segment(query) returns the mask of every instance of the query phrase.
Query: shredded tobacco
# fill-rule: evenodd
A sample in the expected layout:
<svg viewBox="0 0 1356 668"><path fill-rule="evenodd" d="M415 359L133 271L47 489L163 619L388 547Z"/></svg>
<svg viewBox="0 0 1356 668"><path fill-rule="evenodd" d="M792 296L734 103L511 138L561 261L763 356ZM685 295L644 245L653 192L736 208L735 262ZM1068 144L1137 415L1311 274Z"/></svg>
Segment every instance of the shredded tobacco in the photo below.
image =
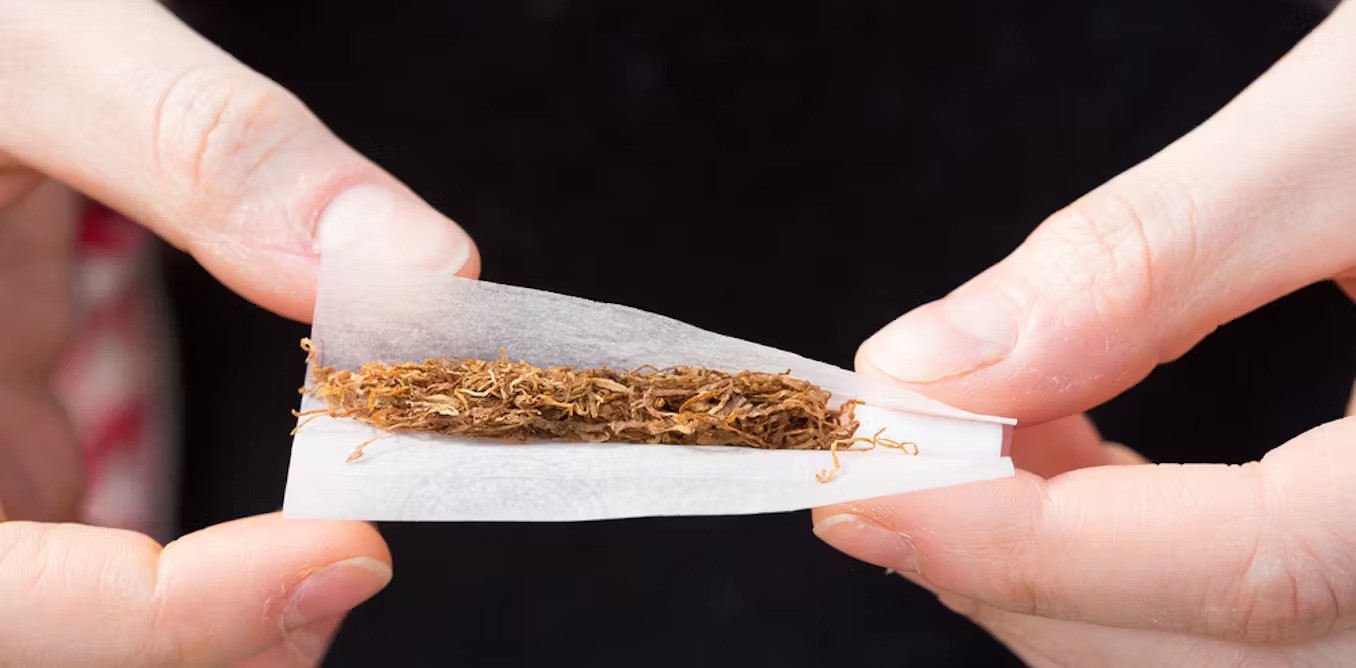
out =
<svg viewBox="0 0 1356 668"><path fill-rule="evenodd" d="M551 440L689 445L728 445L763 449L832 450L834 468L820 473L819 480L827 482L839 468L837 450L859 443L905 449L912 444L883 439L852 437L859 425L853 414L857 401L847 401L838 409L829 408L830 393L814 384L784 375L746 371L731 373L698 367L642 368L636 370L543 368L502 357L494 361L443 358L397 364L370 362L355 371L338 370L315 363L315 348L308 339L301 342L313 362L311 383L301 391L322 400L327 406L313 413L355 419L384 430L421 432L512 441ZM355 450L349 461L360 458L366 442Z"/></svg>

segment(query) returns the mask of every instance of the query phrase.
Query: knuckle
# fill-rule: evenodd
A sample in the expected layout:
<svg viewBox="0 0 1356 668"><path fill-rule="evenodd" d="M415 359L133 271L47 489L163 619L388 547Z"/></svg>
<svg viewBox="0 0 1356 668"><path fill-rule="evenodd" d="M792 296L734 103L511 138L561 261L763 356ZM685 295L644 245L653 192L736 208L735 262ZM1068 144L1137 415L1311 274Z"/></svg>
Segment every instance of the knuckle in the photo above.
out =
<svg viewBox="0 0 1356 668"><path fill-rule="evenodd" d="M155 109L153 150L156 165L162 176L196 192L218 195L238 195L261 165L292 139L309 118L309 113L297 99L273 82L240 67L186 69L169 80Z"/></svg>
<svg viewBox="0 0 1356 668"><path fill-rule="evenodd" d="M1186 298L1177 293L1190 289L1201 278L1197 275L1199 215L1195 197L1186 185L1165 180L1148 187L1108 187L1095 192L1053 215L1032 236L1035 259L1062 293L1082 301L1086 312L1120 332L1123 326L1147 319L1172 316ZM1175 330L1164 330L1163 339L1148 339L1141 344L1157 363L1174 359L1209 332L1208 328L1187 337L1171 336Z"/></svg>
<svg viewBox="0 0 1356 668"><path fill-rule="evenodd" d="M1326 635L1338 627L1344 615L1343 605L1344 595L1325 559L1297 534L1286 529L1281 521L1268 519L1274 516L1274 495L1262 466L1247 467L1254 473L1258 487L1260 526L1266 526L1254 538L1254 547L1225 587L1216 607L1224 611L1218 628L1212 630L1226 638L1257 644L1283 643Z"/></svg>
<svg viewBox="0 0 1356 668"><path fill-rule="evenodd" d="M1248 562L1230 597L1233 614L1227 616L1223 636L1258 644L1288 642L1324 635L1336 627L1341 613L1337 589L1320 564L1295 545L1260 548Z"/></svg>
<svg viewBox="0 0 1356 668"><path fill-rule="evenodd" d="M1043 542L1039 540L1042 518L1038 518L1019 535L1014 535L1003 552L993 555L995 562L1005 564L1004 568L994 569L988 588L996 595L990 602L1009 612L1038 617L1059 616L1063 607L1050 585L1048 574L1048 561L1043 552Z"/></svg>
<svg viewBox="0 0 1356 668"><path fill-rule="evenodd" d="M163 557L165 549L148 537L140 536L145 541L142 550L154 564L154 579L150 597L138 611L134 633L130 634L137 639L129 653L133 658L129 665L161 667L192 665L191 654L179 627L182 623L182 612L177 618L172 609L173 603L168 598L162 583L165 578Z"/></svg>
<svg viewBox="0 0 1356 668"><path fill-rule="evenodd" d="M1038 232L1048 251L1042 260L1053 265L1060 279L1077 292L1086 295L1099 313L1120 314L1142 311L1152 301L1155 255L1146 232L1146 218L1141 207L1126 197L1107 193L1094 195L1079 201L1052 216Z"/></svg>

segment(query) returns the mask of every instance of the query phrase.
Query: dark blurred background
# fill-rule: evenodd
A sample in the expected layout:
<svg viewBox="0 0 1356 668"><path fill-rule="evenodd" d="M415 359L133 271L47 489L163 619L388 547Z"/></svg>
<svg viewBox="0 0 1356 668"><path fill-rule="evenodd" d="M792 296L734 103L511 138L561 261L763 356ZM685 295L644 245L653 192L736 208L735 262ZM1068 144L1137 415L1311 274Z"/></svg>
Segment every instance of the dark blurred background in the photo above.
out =
<svg viewBox="0 0 1356 668"><path fill-rule="evenodd" d="M1006 254L1045 216L1186 132L1229 100L1321 19L1320 5L1293 0L1031 0L814 2L405 0L368 1L180 0L179 12L209 38L297 93L341 135L462 224L481 244L485 278L628 304L848 367L857 343L896 315L941 295ZM561 525L385 525L398 567L392 587L350 617L329 665L471 666L576 663L598 666L887 666L1016 665L1000 646L906 582L829 550L810 534L808 513L751 517L643 520ZM1308 289L1229 326L1095 415L1105 434L1159 460L1244 462L1309 427L1341 415L1356 365L1356 313L1334 287ZM280 507L306 327L272 316L228 293L185 257L166 253L181 330L187 404L182 519L184 530ZM722 299L719 285L758 285L758 299Z"/></svg>

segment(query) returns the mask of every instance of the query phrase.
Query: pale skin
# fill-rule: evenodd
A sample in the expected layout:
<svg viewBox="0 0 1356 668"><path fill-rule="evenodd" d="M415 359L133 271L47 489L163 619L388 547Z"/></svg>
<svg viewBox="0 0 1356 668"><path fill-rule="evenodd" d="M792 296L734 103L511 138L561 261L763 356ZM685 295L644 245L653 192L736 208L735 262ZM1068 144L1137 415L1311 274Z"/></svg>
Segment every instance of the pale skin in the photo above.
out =
<svg viewBox="0 0 1356 668"><path fill-rule="evenodd" d="M1015 416L1023 422L1013 449L1022 471L1016 478L814 511L818 535L852 556L903 572L1036 665L1329 665L1356 653L1355 521L1356 419L1319 426L1248 467L1152 466L1124 447L1105 445L1081 413L1141 380L1157 364L1182 355L1216 326L1307 284L1333 279L1355 288L1356 284L1356 8L1347 6L1223 112L1187 137L1051 218L1013 255L941 301L912 312L864 344L857 365L968 409ZM0 571L0 665L313 665L346 612L382 588L390 578L390 556L378 533L363 523L286 522L272 514L215 526L162 547L138 534L61 523L75 515L81 480L71 433L51 396L49 379L69 330L70 237L77 190L109 204L189 253L233 291L281 315L304 320L311 313L318 249L359 243L371 256L476 276L479 257L466 233L328 132L295 98L196 36L150 0L0 0L0 464Z"/></svg>
<svg viewBox="0 0 1356 668"><path fill-rule="evenodd" d="M1356 296L1356 85L1356 7L1348 3L1241 96L1191 134L1050 218L1012 255L939 301L910 312L869 339L857 354L858 370L886 376L967 409L1016 417L1026 426L1014 438L1014 458L1021 470L1015 478L815 510L816 534L849 555L898 571L986 629L1035 666L1348 666L1356 647L1356 417L1317 426L1245 467L1152 465L1124 446L1104 443L1083 412L1141 381L1155 366L1183 355L1218 326L1302 287L1331 279Z"/></svg>

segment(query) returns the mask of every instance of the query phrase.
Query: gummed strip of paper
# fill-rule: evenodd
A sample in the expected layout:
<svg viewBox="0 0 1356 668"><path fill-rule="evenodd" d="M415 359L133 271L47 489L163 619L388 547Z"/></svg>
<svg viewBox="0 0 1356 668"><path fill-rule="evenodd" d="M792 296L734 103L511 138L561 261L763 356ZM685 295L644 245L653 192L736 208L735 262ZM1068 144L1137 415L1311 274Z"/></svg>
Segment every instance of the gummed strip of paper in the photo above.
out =
<svg viewBox="0 0 1356 668"><path fill-rule="evenodd" d="M836 401L857 399L867 403L856 410L862 424L857 433L917 443L916 457L894 449L841 452L842 467L832 481L821 484L814 474L833 465L826 451L771 451L736 447L566 443L509 443L414 434L384 433L351 419L317 418L295 435L283 514L296 518L390 521L572 521L652 516L732 515L788 511L1013 475L1005 448L1014 420L965 412L882 382L788 352L717 334L653 313L553 293L401 268L371 265L361 258L330 254L322 262L312 336L324 365L354 369L369 361L401 362L440 357L497 358L504 349L510 357L541 366L636 368L688 365L731 371L788 372L831 391ZM360 461L345 462L356 446L375 437ZM302 411L320 407L312 398L303 399Z"/></svg>

